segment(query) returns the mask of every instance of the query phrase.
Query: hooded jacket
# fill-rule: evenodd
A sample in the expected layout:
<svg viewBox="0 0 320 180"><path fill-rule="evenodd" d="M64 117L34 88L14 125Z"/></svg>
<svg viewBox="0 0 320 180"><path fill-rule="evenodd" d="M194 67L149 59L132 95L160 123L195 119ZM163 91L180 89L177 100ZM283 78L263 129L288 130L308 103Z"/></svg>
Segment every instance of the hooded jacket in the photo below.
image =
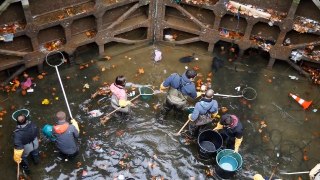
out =
<svg viewBox="0 0 320 180"><path fill-rule="evenodd" d="M232 119L232 123L230 127L223 127L224 133L229 137L233 138L237 138L239 139L243 137L243 128L242 124L238 118L237 116L233 115L231 115ZM221 123L217 123L220 124L221 126Z"/></svg>
<svg viewBox="0 0 320 180"><path fill-rule="evenodd" d="M196 89L194 83L189 79L187 77L185 73L181 76L179 74L175 73L173 74L172 74L163 82L163 86L166 87L170 87L176 89L181 92L184 96L189 96L194 99L195 98L197 97Z"/></svg>
<svg viewBox="0 0 320 180"><path fill-rule="evenodd" d="M115 96L119 102L119 100L127 100L127 95L125 90L124 87L119 86L114 84L113 82L110 87L110 89L113 95L115 95Z"/></svg>
<svg viewBox="0 0 320 180"><path fill-rule="evenodd" d="M58 121L57 125L54 126L53 130L53 134L56 138L55 142L57 147L59 150L61 152L68 155L71 155L77 152L78 151L78 147L76 141L76 140L79 136L79 133L75 126L65 121Z"/></svg>
<svg viewBox="0 0 320 180"><path fill-rule="evenodd" d="M36 125L32 122L30 121L26 121L28 122L24 125L18 125L15 131L14 132L14 148L17 149L24 149L24 145L28 144L34 141L37 137L39 134L39 130Z"/></svg>
<svg viewBox="0 0 320 180"><path fill-rule="evenodd" d="M218 112L218 104L216 100L203 98L198 102L196 103L195 107L193 113L192 111L191 120L193 121L197 120L201 115L207 115L211 116L212 113L214 113Z"/></svg>

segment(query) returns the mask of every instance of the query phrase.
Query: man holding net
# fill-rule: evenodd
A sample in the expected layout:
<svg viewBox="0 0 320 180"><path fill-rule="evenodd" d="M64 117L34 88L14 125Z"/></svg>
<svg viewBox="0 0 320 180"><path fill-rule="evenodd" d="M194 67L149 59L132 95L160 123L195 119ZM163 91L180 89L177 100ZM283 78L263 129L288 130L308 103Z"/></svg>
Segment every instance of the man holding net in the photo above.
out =
<svg viewBox="0 0 320 180"><path fill-rule="evenodd" d="M161 110L159 120L163 121L164 117L169 113L171 109L178 110L182 110L186 107L187 103L187 97L190 97L194 99L201 95L202 94L201 92L197 92L196 89L194 82L193 82L197 74L194 70L193 70L188 69L183 75L180 75L176 73L171 74L160 86L160 91L164 90L169 89L167 93L166 100Z"/></svg>

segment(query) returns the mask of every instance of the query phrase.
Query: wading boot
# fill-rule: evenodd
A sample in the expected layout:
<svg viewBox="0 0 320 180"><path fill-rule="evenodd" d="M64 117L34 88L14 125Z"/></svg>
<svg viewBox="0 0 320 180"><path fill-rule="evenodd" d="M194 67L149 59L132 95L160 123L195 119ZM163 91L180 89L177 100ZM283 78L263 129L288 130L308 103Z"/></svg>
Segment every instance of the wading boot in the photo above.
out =
<svg viewBox="0 0 320 180"><path fill-rule="evenodd" d="M30 171L28 164L24 161L23 160L20 164L20 166L23 172L23 174L30 175L31 172Z"/></svg>
<svg viewBox="0 0 320 180"><path fill-rule="evenodd" d="M39 155L36 155L32 156L33 163L36 165L38 165L40 162L40 156Z"/></svg>

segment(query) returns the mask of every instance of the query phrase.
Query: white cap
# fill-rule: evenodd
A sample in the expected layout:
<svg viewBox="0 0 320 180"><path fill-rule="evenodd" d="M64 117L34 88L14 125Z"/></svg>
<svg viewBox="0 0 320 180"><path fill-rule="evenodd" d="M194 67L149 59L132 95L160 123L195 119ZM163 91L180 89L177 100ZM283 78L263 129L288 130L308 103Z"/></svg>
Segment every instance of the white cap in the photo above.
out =
<svg viewBox="0 0 320 180"><path fill-rule="evenodd" d="M124 175L119 175L118 178L118 180L125 180L125 179Z"/></svg>

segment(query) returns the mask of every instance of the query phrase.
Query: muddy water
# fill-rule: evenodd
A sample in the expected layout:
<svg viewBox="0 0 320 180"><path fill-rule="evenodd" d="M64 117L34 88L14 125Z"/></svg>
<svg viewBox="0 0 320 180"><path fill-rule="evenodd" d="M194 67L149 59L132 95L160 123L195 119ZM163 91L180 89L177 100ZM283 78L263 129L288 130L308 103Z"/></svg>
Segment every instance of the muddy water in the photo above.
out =
<svg viewBox="0 0 320 180"><path fill-rule="evenodd" d="M79 141L80 147L80 155L72 162L62 162L57 158L58 154L53 144L49 142L41 135L41 163L37 166L31 165L32 179L112 179L121 174L128 178L143 179L161 178L168 179L220 179L215 175L210 177L205 175L207 171L214 170L215 160L205 161L198 159L198 144L191 142L184 143L185 139L172 135L180 129L186 120L186 115L172 114L161 124L156 120L156 115L159 111L158 104L162 104L165 98L164 94L157 94L149 101L136 100L132 116L124 119L111 118L105 125L101 125L98 117L91 117L83 110L84 106L92 110L100 110L105 113L111 112L108 99L100 96L90 100L90 96L105 82L111 83L117 75L122 74L127 77L127 81L136 84L149 84L158 88L161 81L174 72L183 73L186 66L190 67L199 66L199 72L203 74L203 79L211 70L211 64L212 54L207 53L204 48L194 47L184 48L180 47L158 46L163 52L163 58L162 62L154 63L151 59L151 53L153 46L131 51L118 55L112 55L119 49L115 48L109 51L112 59L108 61L94 57L94 51L82 54L78 57L77 62L87 62L89 67L79 70L80 65L76 65L70 68L67 64L59 67L73 116L80 122L81 134ZM287 172L308 170L320 161L318 154L320 148L319 131L319 112L314 112L319 106L319 87L314 86L285 63L276 63L273 71L265 69L267 61L256 53L241 60L229 62L227 57L229 53L214 52L225 60L225 66L212 76L213 88L218 93L234 95L241 95L241 90L237 92L236 87L251 87L255 89L258 95L256 99L249 101L242 98L226 98L216 97L220 107L224 106L239 117L245 128L244 140L240 148L240 153L243 158L243 166L234 179L249 179L253 175L258 172L264 176L270 176L274 170L276 176L285 179L297 179L299 176L280 176L279 169ZM15 125L10 116L13 111L9 107L14 105L13 109L28 108L31 112L32 119L42 128L45 123L54 124L54 113L60 110L67 111L57 77L53 68L46 65L45 69L49 74L42 80L36 80L37 85L34 93L23 96L18 92L7 95L1 93L1 106L8 110L8 115L1 121L0 138L0 177L12 179L16 178L16 166L12 159L12 135ZM288 95L289 91L307 100L313 100L311 107L305 111ZM188 64L181 64L178 59L194 52L199 59ZM45 106L40 104L44 98L48 98L52 104ZM291 80L288 75L297 76L299 80ZM137 73L139 68L144 68L144 74ZM89 83L89 90L83 87L85 83ZM304 180L308 176L301 175Z"/></svg>

